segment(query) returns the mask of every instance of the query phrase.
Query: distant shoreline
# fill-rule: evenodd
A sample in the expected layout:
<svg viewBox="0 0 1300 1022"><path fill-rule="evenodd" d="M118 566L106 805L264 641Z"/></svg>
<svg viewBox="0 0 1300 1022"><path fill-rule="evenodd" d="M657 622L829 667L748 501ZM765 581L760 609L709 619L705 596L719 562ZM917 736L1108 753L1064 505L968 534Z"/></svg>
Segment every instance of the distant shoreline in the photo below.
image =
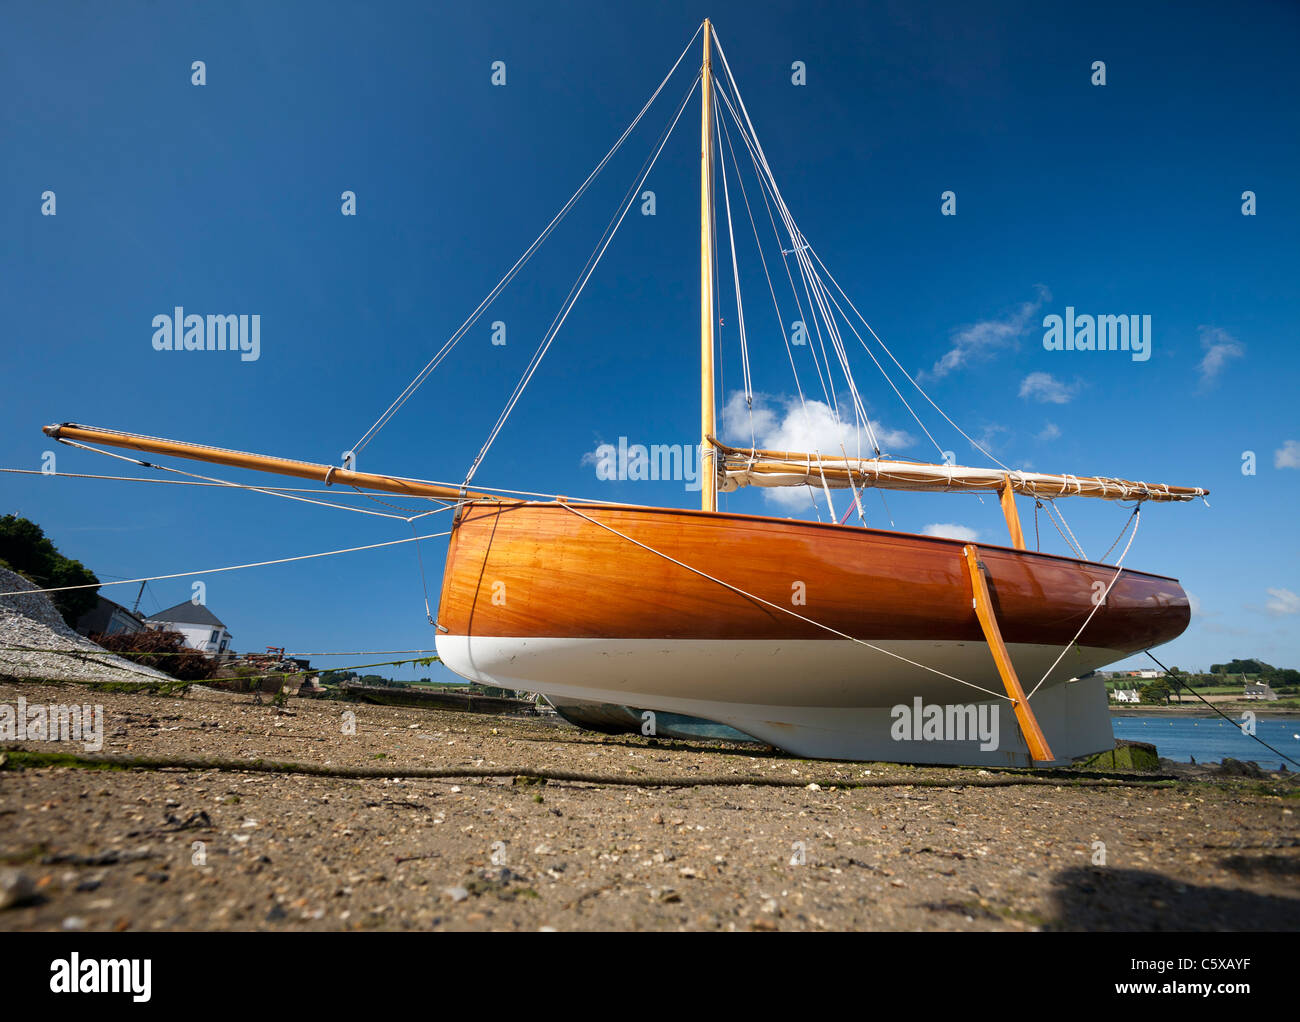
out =
<svg viewBox="0 0 1300 1022"><path fill-rule="evenodd" d="M1173 716L1204 716L1213 717L1218 716L1204 704L1182 704L1184 705L1110 706L1110 712L1113 717ZM1239 718L1241 713L1250 710L1255 713L1258 719L1279 719L1300 718L1300 710L1288 708L1270 709L1268 703L1257 703L1215 704L1216 708L1231 718Z"/></svg>

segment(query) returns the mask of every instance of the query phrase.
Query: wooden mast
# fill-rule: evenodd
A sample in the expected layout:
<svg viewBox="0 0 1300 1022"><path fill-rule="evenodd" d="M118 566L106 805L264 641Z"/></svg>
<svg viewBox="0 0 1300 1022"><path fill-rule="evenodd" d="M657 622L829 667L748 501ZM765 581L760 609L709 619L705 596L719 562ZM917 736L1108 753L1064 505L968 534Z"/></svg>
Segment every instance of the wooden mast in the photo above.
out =
<svg viewBox="0 0 1300 1022"><path fill-rule="evenodd" d="M701 343L701 435L699 453L699 467L701 482L701 506L704 511L717 511L717 485L716 454L712 439L715 432L714 372L713 353L714 349L713 252L713 188L711 36L711 22L706 18L703 28L703 36L700 199L701 203L700 248L701 298L700 311Z"/></svg>

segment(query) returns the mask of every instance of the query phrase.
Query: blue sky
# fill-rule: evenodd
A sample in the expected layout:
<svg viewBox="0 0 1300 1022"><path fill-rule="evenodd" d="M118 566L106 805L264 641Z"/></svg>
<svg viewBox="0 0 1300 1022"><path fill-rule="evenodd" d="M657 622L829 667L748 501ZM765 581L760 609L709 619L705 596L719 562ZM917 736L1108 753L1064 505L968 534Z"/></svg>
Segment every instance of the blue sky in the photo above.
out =
<svg viewBox="0 0 1300 1022"><path fill-rule="evenodd" d="M518 257L633 118L706 14L712 18L785 199L803 232L890 348L952 418L1010 466L1208 486L1211 505L1148 506L1127 564L1181 578L1198 609L1188 633L1157 655L1186 668L1253 654L1280 665L1300 665L1300 591L1294 506L1300 481L1297 269L1300 69L1293 60L1300 13L1292 4L1090 5L841 4L469 5L287 3L204 5L8 3L0 15L0 302L6 334L0 348L0 467L37 469L50 445L39 426L69 420L325 462L337 462ZM695 506L681 482L601 482L586 455L602 443L693 444L698 420L698 97L654 166L655 217L633 209L475 479L484 484L653 504ZM410 536L405 524L238 492L0 474L0 510L24 513L106 580L217 567ZM593 246L682 97L698 59L694 49L645 120L549 242L411 401L362 453L361 469L460 481ZM433 647L412 546L206 577L209 604L245 651L275 644L306 652ZM771 434L779 433L795 384L732 177L754 389ZM153 350L153 317L180 305L194 313L260 315L261 357ZM892 494L867 500L868 525L914 530L957 524L991 544L1005 541L995 500ZM1081 313L1151 315L1153 356L1044 350L1042 319L1069 306ZM895 455L931 458L917 425L850 337L855 380ZM1110 503L1074 501L1063 509L1088 554L1105 551L1127 514ZM730 283L722 283L721 406L741 378ZM60 471L122 474L122 463L59 447ZM814 516L748 490L723 501L730 510ZM987 463L933 413L921 417L960 463ZM143 608L151 611L189 598L189 579L151 584ZM444 546L423 547L434 599ZM340 215L342 191L356 192L357 216ZM492 320L507 323L507 344L490 344ZM940 194L955 192L957 216L940 215ZM206 62L206 85L191 85L192 61ZM104 593L129 604L135 587L108 587ZM1106 62L1106 85L1090 84L1095 60ZM40 215L45 191L56 193L56 216ZM1044 549L1066 552L1045 520ZM1256 193L1257 215L1241 215L1245 190ZM792 84L792 62L805 63L807 85ZM496 60L505 61L506 86L490 83Z"/></svg>

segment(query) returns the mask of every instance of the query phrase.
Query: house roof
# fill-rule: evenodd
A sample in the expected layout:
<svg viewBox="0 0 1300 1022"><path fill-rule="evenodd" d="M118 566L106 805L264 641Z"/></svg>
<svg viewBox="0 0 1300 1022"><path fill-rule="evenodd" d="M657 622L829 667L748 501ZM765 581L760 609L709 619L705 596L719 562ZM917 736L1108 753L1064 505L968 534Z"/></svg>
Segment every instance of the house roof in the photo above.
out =
<svg viewBox="0 0 1300 1022"><path fill-rule="evenodd" d="M148 621L172 624L201 625L226 629L225 625L203 605L197 605L188 600L183 602L149 617Z"/></svg>
<svg viewBox="0 0 1300 1022"><path fill-rule="evenodd" d="M83 634L91 634L105 631L109 624L115 612L119 612L129 618L139 622L139 627L143 628L143 618L139 615L128 610L123 606L101 595L93 608L77 619L76 629Z"/></svg>

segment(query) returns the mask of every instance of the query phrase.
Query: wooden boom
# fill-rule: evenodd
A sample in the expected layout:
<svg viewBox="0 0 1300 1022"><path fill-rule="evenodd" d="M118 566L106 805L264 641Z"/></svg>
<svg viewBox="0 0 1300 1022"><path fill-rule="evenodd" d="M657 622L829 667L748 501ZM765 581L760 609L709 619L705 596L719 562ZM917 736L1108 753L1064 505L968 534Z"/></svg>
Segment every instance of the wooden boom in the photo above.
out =
<svg viewBox="0 0 1300 1022"><path fill-rule="evenodd" d="M1081 496L1117 500L1188 501L1208 495L1208 489L1133 481L1117 478L1076 476L880 459L848 459L799 452L733 448L712 440L721 455L719 487L724 493L746 485L767 486L822 485L823 477L830 488L844 488L849 486L936 492L1010 491L1021 495L1046 498Z"/></svg>
<svg viewBox="0 0 1300 1022"><path fill-rule="evenodd" d="M54 439L94 443L134 450L318 481L328 485L339 484L415 497L429 497L452 501L471 499L501 500L493 495L420 480L358 472L338 467L255 454L67 423L43 427L43 432Z"/></svg>

